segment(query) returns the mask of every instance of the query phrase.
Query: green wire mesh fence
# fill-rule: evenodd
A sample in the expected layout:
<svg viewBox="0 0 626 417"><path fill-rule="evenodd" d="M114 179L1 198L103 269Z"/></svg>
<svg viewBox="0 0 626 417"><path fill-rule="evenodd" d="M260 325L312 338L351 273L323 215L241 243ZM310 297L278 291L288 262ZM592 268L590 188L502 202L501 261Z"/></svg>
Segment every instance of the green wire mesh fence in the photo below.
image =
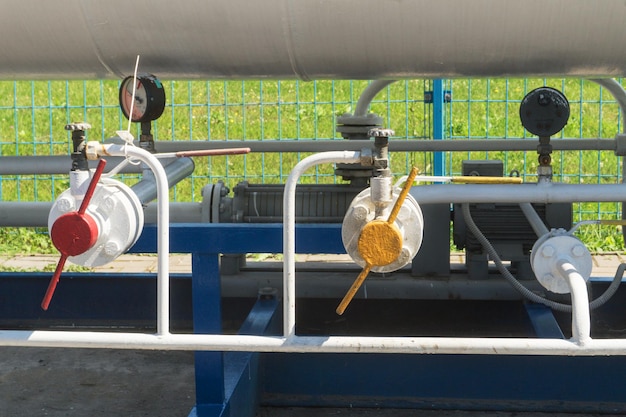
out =
<svg viewBox="0 0 626 417"><path fill-rule="evenodd" d="M153 133L157 141L206 141L343 140L336 131L337 117L354 110L359 96L368 84L364 81L231 81L225 82L166 81L167 107L162 117L154 123ZM443 104L444 139L532 138L520 125L518 109L522 98L534 88L545 85L560 89L570 101L571 111L570 121L559 137L576 138L613 138L621 128L622 122L618 106L612 96L593 82L573 79L459 79L445 81L444 89L451 92L450 102ZM32 82L0 82L0 156L69 154L70 138L63 128L66 123L87 120L93 127L88 133L89 140L106 140L128 124L118 107L118 81L36 81ZM231 188L240 181L255 183L283 183L291 169L305 154L270 153L254 153L246 156L197 158L195 174L172 189L171 196L175 201L199 201L201 187L222 180ZM391 84L373 100L370 111L383 117L385 126L395 130L395 140L429 139L433 137L433 105L425 99L434 86L430 80L407 80ZM621 181L620 159L610 151L578 152L555 152L553 159L555 180L570 183L613 183ZM50 201L68 186L67 175L0 176L0 201ZM458 175L463 159L499 159L504 162L505 172L517 171L527 182L536 180L537 155L532 152L465 152L445 154L445 174ZM433 174L433 153L414 152L392 154L393 175L403 175L415 164L423 174ZM617 202L574 205L574 219L619 218L622 208ZM320 167L305 176L302 181L309 183L332 183L342 181L334 176L332 167ZM133 134L139 137L139 126L133 126ZM134 182L134 177L126 176L127 182Z"/></svg>
<svg viewBox="0 0 626 417"><path fill-rule="evenodd" d="M254 141L277 140L343 140L335 131L336 117L353 110L361 92L368 84L363 81L320 81L314 82L280 81L209 82L172 81L164 83L167 96L167 107L162 117L154 123L153 132L156 141L216 141L235 140ZM119 81L38 81L34 82L0 82L0 156L69 154L70 150L69 134L62 129L67 122L88 121L93 127L88 133L88 140L105 140L126 127L127 122L119 110L118 101ZM172 197L179 202L199 200L202 186L222 179L230 187L243 180L259 183L282 183L302 155L260 153L243 156L197 158L195 175L172 190ZM431 105L424 103L424 92L430 89L431 81L415 80L396 83L381 93L372 103L372 110L384 117L388 126L393 127L399 139L431 138ZM0 180L0 199L7 201L49 201L67 186L67 178L63 176L2 176ZM402 176L414 163L428 168L430 155L407 154L394 156L394 172ZM321 167L308 175L302 181L313 183L337 182L331 168ZM139 126L134 126L133 133L139 137Z"/></svg>

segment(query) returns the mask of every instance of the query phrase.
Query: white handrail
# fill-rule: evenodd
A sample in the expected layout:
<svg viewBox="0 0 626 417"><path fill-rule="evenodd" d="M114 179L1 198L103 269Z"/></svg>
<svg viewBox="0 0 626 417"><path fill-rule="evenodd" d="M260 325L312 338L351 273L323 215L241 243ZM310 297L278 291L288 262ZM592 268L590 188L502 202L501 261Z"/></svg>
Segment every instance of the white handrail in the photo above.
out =
<svg viewBox="0 0 626 417"><path fill-rule="evenodd" d="M283 323L284 337L295 336L295 302L296 298L295 287L295 192L297 183L301 175L308 169L316 165L327 163L344 162L342 163L358 162L360 158L360 152L350 151L339 151L335 152L326 152L315 154L305 158L297 164L289 174L285 187L283 198L283 254L284 258L283 265L283 304L284 308L283 315Z"/></svg>
<svg viewBox="0 0 626 417"><path fill-rule="evenodd" d="M326 152L305 158L294 168L287 181L284 198L284 274L284 335L280 337L235 335L169 334L169 212L166 176L158 160L146 151L121 145L107 145L101 149L104 154L133 156L142 159L155 173L157 180L159 241L157 334L135 333L43 331L16 331L0 330L0 346L78 347L95 348L270 352L382 353L437 354L567 355L572 356L626 355L626 339L593 339L589 337L588 309L583 308L586 301L583 292L576 290L577 317L572 340L525 338L462 338L440 337L340 337L336 336L302 337L295 334L295 189L299 178L306 169L321 163L344 162L358 162L360 152ZM626 201L626 185L575 186L555 184L540 185L447 185L420 187L416 196L418 202L474 202L572 201L572 194L579 201ZM576 273L569 273L568 280L573 287L580 287ZM568 265L562 264L561 269L572 272Z"/></svg>
<svg viewBox="0 0 626 417"><path fill-rule="evenodd" d="M93 146L99 155L125 156L138 159L145 163L154 173L157 193L157 256L157 335L164 335L169 333L169 209L169 200L167 175L162 165L156 157L149 152L138 147L118 144L98 144Z"/></svg>

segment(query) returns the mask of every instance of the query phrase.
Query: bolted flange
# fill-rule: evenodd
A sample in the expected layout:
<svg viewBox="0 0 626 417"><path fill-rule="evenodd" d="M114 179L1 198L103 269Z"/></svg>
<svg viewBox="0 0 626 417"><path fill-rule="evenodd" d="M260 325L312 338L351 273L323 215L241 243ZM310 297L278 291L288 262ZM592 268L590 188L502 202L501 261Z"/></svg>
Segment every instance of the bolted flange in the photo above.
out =
<svg viewBox="0 0 626 417"><path fill-rule="evenodd" d="M545 288L552 292L560 294L565 294L570 293L570 288L566 278L561 270L558 266L559 262L566 261L575 267L585 280L589 279L592 269L592 258L590 253L586 247L577 238L567 234L563 231L554 231L539 239L533 247L531 255L531 265L537 279Z"/></svg>

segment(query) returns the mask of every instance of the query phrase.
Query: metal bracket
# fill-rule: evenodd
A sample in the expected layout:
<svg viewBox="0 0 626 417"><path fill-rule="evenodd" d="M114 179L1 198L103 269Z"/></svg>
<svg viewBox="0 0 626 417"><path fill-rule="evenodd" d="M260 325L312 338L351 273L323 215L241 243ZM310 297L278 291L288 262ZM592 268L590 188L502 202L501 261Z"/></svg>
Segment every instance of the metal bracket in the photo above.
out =
<svg viewBox="0 0 626 417"><path fill-rule="evenodd" d="M618 133L615 137L615 155L620 156L626 156L626 133Z"/></svg>

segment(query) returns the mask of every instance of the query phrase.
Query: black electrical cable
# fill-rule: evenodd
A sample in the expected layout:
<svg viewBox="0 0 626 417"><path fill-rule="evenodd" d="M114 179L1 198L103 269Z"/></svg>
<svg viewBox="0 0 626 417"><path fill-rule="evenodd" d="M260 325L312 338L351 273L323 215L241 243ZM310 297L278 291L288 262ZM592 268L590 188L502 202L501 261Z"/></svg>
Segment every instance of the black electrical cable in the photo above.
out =
<svg viewBox="0 0 626 417"><path fill-rule="evenodd" d="M534 302L543 304L557 311L564 312L572 312L572 305L560 303L548 299L534 293L528 289L512 275L512 273L505 267L495 249L474 222L469 209L469 204L462 204L462 211L464 219L470 231L478 240L494 262L499 271L512 286L525 297ZM621 282L622 277L626 268L626 264L622 263L618 267L613 280L605 292L589 304L590 309L594 309L599 307L608 301L616 292Z"/></svg>

